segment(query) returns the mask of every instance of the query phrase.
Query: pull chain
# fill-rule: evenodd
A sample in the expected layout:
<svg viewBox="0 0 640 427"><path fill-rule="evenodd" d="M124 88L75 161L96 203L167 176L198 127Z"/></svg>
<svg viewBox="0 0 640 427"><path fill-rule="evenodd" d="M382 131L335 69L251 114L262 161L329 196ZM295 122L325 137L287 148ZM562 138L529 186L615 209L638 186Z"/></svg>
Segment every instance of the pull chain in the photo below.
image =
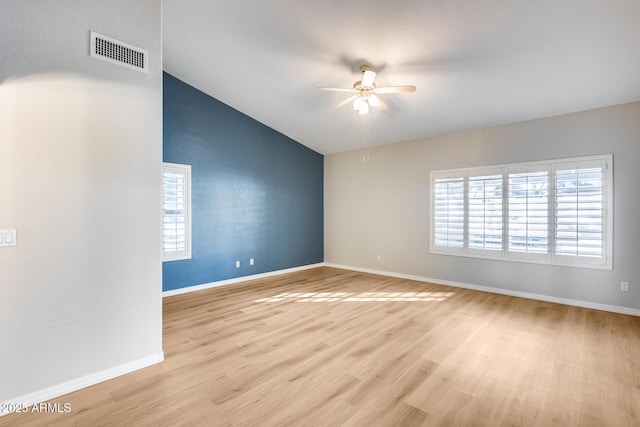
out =
<svg viewBox="0 0 640 427"><path fill-rule="evenodd" d="M364 116L363 128L364 146L363 162L367 162L370 158L370 123L369 114Z"/></svg>

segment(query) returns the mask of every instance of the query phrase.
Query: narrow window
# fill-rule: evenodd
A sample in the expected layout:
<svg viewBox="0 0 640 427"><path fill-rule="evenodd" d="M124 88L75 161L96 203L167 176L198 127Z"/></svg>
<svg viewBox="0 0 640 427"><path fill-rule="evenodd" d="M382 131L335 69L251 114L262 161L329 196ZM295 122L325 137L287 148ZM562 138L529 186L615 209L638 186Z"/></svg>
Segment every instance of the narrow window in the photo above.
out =
<svg viewBox="0 0 640 427"><path fill-rule="evenodd" d="M191 208L190 204L191 166L187 165L164 163L163 168L162 204L163 214L162 234L163 238L163 261L187 259L191 258Z"/></svg>

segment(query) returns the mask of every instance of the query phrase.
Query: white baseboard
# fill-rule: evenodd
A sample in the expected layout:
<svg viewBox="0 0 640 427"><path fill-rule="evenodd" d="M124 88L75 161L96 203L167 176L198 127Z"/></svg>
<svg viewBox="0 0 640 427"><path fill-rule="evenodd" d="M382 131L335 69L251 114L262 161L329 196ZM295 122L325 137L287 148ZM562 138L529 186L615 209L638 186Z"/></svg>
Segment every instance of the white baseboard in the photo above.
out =
<svg viewBox="0 0 640 427"><path fill-rule="evenodd" d="M32 406L61 396L129 373L164 361L164 355L162 352L132 362L91 374L47 388L13 399L1 403L0 417L12 413L5 410L5 408L15 407L24 409Z"/></svg>
<svg viewBox="0 0 640 427"><path fill-rule="evenodd" d="M283 274L290 273L323 266L326 265L323 263L317 263L308 265L258 274L246 276L198 285L192 286L162 292L162 298L176 295L198 291L232 284L239 283L251 280L264 278Z"/></svg>
<svg viewBox="0 0 640 427"><path fill-rule="evenodd" d="M597 303L579 300L556 297L540 294L516 291L507 289L484 286L452 281L424 277L399 273L342 265L330 263L325 263L324 266L392 277L400 278L443 285L480 291L542 301L574 306L629 315L640 316L640 310L632 308Z"/></svg>

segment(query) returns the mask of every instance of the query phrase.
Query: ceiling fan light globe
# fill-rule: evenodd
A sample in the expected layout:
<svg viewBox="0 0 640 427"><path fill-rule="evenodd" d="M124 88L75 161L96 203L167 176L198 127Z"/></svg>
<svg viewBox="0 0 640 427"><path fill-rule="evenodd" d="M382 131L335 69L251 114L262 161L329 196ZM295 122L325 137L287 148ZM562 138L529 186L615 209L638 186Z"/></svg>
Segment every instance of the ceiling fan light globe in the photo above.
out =
<svg viewBox="0 0 640 427"><path fill-rule="evenodd" d="M367 104L366 103L361 97L359 97L355 99L353 103L353 110L359 110L361 109L363 104Z"/></svg>
<svg viewBox="0 0 640 427"><path fill-rule="evenodd" d="M366 115L369 111L369 105L367 102L363 101L358 111L359 115Z"/></svg>
<svg viewBox="0 0 640 427"><path fill-rule="evenodd" d="M373 93L369 95L368 102L370 106L375 107L379 107L380 105L380 99Z"/></svg>

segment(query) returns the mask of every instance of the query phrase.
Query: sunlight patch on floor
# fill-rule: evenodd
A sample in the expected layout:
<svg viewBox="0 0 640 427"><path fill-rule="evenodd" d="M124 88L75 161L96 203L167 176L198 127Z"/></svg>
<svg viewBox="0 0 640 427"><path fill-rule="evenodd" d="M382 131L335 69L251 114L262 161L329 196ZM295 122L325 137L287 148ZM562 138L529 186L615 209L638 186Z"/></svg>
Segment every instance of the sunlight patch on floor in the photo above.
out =
<svg viewBox="0 0 640 427"><path fill-rule="evenodd" d="M305 293L284 293L269 297L257 300L254 302L280 302L284 301L307 302L330 302L334 301L357 302L386 301L399 301L422 302L443 301L454 295L454 292L365 292L361 293L339 292L309 292Z"/></svg>

